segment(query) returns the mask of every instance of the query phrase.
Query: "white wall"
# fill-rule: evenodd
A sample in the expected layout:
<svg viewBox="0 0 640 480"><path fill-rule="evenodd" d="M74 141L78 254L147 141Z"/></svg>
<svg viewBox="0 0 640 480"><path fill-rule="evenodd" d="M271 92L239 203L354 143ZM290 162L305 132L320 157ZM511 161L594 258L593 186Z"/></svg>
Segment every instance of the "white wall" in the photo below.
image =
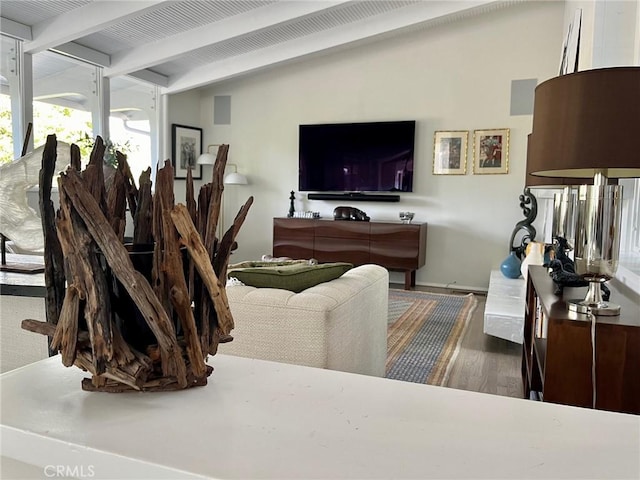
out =
<svg viewBox="0 0 640 480"><path fill-rule="evenodd" d="M297 128L304 123L400 120L417 120L414 193L402 195L400 204L357 202L352 205L366 211L373 220L397 220L399 210L416 211L415 221L428 222L427 265L417 272L417 283L436 285L455 284L462 287L487 288L490 273L507 256L509 238L514 225L523 218L518 199L524 184L527 134L531 132L531 115L510 116L510 86L513 79L537 78L540 82L557 75L564 28L564 4L560 2L525 2L492 13L332 53L314 57L201 90L196 100L193 92L172 97L169 104L170 122L204 127L205 143L230 143L229 161L238 165L238 171L249 176L251 185L226 187L227 218L231 218L250 194L256 200L238 237L239 248L233 260L254 259L272 250L272 217L287 215L290 190L297 190ZM510 128L509 175L472 175L471 168L473 129ZM434 130L470 130L467 176L432 176ZM213 126L213 95L231 95L231 126ZM320 211L324 218L331 218L336 202L310 201L296 191L296 209ZM393 273L392 280L401 281L401 274Z"/></svg>
<svg viewBox="0 0 640 480"><path fill-rule="evenodd" d="M164 160L172 160L172 124L203 128L200 122L201 97L199 92L195 90L191 90L183 93L168 96L167 108L169 120L165 134L166 141L164 147L164 154L158 168L161 168L164 164ZM174 187L175 199L176 203L185 203L185 196L186 192L184 180L175 179ZM203 177L199 180L194 180L197 201L197 193L201 185L211 180L212 171L212 167L204 165L203 168ZM206 151L207 143L205 135L203 133L203 151Z"/></svg>
<svg viewBox="0 0 640 480"><path fill-rule="evenodd" d="M640 61L640 2L636 0L570 0L565 2L565 35L569 24L573 19L577 9L582 9L582 17L579 62L579 70L627 65L638 65Z"/></svg>

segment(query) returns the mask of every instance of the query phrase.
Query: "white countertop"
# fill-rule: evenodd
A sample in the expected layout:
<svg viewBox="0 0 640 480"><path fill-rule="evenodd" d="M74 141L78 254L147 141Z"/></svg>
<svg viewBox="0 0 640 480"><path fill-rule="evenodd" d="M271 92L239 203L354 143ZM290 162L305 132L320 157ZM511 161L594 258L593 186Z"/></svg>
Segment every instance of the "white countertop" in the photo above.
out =
<svg viewBox="0 0 640 480"><path fill-rule="evenodd" d="M117 394L83 392L81 388L82 370L62 367L58 356L0 375L2 456L42 468L47 465L82 466L94 479L105 478L318 478L640 478L640 417L489 395L319 369L220 355L208 359L215 369L207 386L178 392Z"/></svg>

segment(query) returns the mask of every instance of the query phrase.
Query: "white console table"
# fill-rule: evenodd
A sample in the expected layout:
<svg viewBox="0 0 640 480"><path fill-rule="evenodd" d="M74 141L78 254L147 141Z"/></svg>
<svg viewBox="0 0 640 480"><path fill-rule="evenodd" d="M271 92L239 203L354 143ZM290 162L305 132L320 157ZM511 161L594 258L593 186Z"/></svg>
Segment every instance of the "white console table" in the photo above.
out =
<svg viewBox="0 0 640 480"><path fill-rule="evenodd" d="M438 478L640 478L640 416L631 415L524 400L333 371L222 355L208 359L215 369L207 386L176 392L111 394L83 392L79 386L84 374L80 369L63 367L58 356L0 375L2 410L0 433L4 476L15 479L15 470L31 468L41 479L51 475L51 465L73 476L96 479L225 478L299 479Z"/></svg>
<svg viewBox="0 0 640 480"><path fill-rule="evenodd" d="M514 279L506 278L498 269L491 272L484 314L484 333L490 335L521 344L523 343L523 336L525 305L526 284L523 278Z"/></svg>

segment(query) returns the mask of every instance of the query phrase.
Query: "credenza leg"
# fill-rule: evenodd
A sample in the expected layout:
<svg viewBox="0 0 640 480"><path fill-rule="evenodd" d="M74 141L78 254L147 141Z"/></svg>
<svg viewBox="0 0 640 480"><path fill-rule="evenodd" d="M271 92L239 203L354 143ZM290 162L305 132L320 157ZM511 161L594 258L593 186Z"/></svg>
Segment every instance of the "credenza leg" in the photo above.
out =
<svg viewBox="0 0 640 480"><path fill-rule="evenodd" d="M411 288L416 286L415 285L416 271L414 270L408 270L410 271L405 271L405 280L404 289L407 290L411 290Z"/></svg>

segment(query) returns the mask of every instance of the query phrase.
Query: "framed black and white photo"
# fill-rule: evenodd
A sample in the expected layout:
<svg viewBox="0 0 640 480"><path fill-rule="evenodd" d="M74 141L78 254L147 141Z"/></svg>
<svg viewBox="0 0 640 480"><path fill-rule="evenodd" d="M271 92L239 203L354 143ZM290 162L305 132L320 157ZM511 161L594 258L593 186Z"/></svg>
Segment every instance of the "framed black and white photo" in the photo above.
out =
<svg viewBox="0 0 640 480"><path fill-rule="evenodd" d="M174 170L174 175L176 179L182 179L187 178L188 171L191 170L194 179L202 179L202 166L197 163L198 158L202 152L202 129L197 127L193 127L175 124L172 124L172 158Z"/></svg>

